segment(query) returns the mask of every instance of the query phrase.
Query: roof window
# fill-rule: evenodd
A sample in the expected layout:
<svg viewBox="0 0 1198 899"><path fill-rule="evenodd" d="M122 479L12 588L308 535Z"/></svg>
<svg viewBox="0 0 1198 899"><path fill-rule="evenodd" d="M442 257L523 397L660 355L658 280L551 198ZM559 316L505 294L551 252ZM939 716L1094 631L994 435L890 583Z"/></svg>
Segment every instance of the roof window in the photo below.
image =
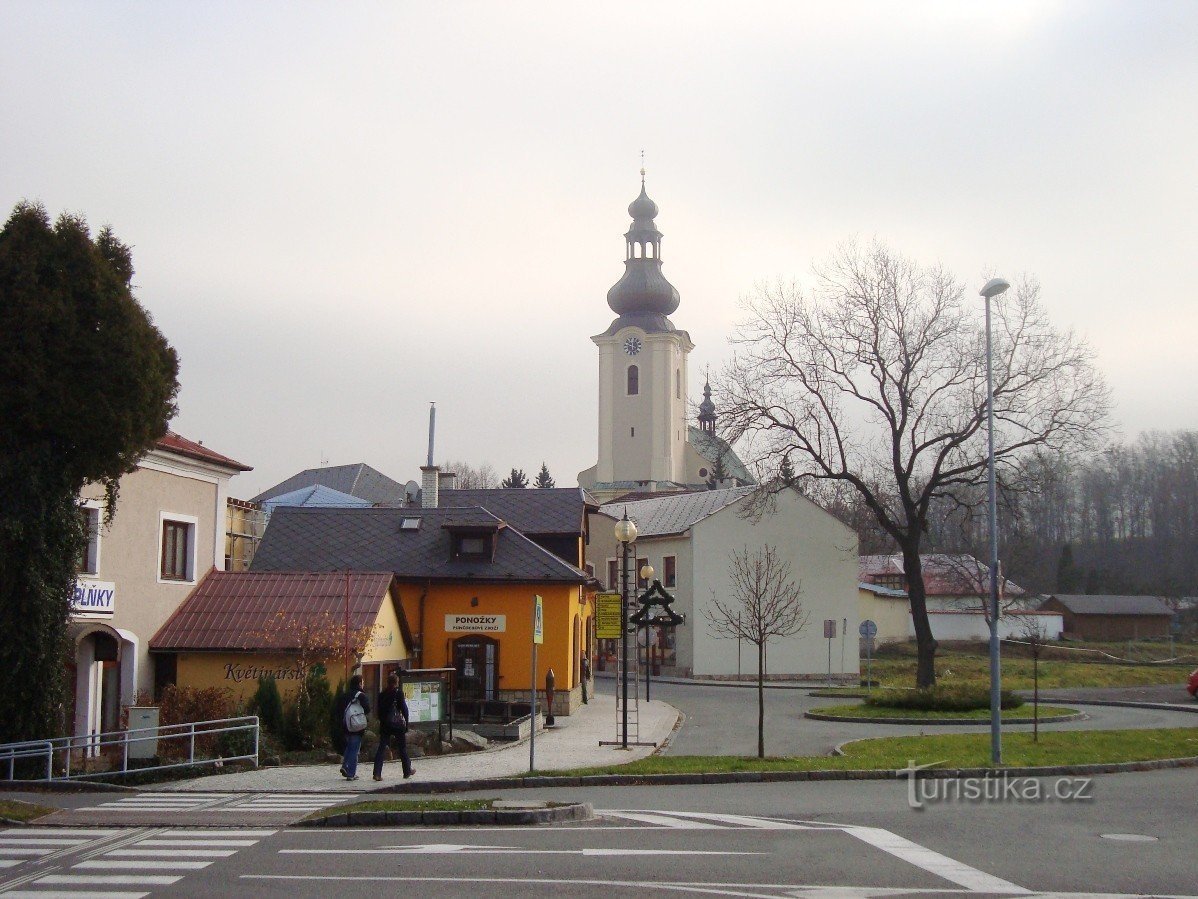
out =
<svg viewBox="0 0 1198 899"><path fill-rule="evenodd" d="M418 517L406 517L401 520L400 530L405 531L415 531L420 529L422 519Z"/></svg>

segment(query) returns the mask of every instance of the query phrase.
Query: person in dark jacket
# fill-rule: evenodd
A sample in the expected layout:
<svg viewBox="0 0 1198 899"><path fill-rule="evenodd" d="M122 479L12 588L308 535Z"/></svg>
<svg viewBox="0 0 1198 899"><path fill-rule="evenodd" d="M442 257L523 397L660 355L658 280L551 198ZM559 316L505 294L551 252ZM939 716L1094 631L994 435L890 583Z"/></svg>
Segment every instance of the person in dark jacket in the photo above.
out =
<svg viewBox="0 0 1198 899"><path fill-rule="evenodd" d="M345 748L340 773L348 780L353 781L358 779L356 772L361 745L366 727L356 731L350 729L347 717L349 706L356 701L362 708L364 714L368 716L371 710L368 696L362 691L363 679L359 673L350 678L349 684L339 703L340 718L345 744Z"/></svg>
<svg viewBox="0 0 1198 899"><path fill-rule="evenodd" d="M401 676L398 670L388 674L388 688L380 694L378 711L380 738L374 761L373 777L375 781L381 781L383 766L387 749L394 739L402 765L404 779L409 778L415 773L408 754L406 743L407 723L409 719L409 712L401 682Z"/></svg>

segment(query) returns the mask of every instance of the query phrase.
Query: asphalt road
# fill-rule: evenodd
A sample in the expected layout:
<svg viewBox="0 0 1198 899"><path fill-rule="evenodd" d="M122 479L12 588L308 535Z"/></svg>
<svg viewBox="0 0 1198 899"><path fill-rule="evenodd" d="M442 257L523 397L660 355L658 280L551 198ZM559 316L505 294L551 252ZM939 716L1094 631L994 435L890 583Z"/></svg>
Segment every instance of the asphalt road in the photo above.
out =
<svg viewBox="0 0 1198 899"><path fill-rule="evenodd" d="M647 892L727 896L1058 895L1131 894L1185 895L1198 893L1198 859L1193 850L1193 771L1167 771L1096 777L1083 802L926 802L922 810L911 809L906 783L854 782L607 788L541 791L542 798L590 800L602 816L595 822L538 828L351 829L335 830L134 828L12 829L0 833L0 895L123 897L155 895L305 897L382 894L456 896L643 895ZM1052 793L1056 780L1030 781ZM522 799L537 791L512 791Z"/></svg>

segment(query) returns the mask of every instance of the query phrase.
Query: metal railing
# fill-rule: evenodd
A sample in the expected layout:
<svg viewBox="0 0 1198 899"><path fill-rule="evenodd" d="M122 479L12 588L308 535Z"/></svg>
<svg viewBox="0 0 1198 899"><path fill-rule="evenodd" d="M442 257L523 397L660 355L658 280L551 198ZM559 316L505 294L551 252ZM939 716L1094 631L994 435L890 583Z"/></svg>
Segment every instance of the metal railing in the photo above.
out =
<svg viewBox="0 0 1198 899"><path fill-rule="evenodd" d="M130 772L155 771L208 764L217 765L248 759L257 767L259 752L260 722L257 716L238 717L89 734L34 741L0 744L0 766L7 766L7 780L13 780L17 761L23 759L44 759L44 781L107 777ZM252 752L238 754L196 758L197 740L219 739L222 734L245 733L252 738ZM130 745L154 742L153 758L161 759L169 754L163 752L160 744L186 740L188 760L130 767ZM88 771L88 760L101 755L115 755L119 747L120 767L111 766L106 770ZM73 771L74 757L78 752L83 758L83 772ZM56 769L55 760L60 754L61 760Z"/></svg>

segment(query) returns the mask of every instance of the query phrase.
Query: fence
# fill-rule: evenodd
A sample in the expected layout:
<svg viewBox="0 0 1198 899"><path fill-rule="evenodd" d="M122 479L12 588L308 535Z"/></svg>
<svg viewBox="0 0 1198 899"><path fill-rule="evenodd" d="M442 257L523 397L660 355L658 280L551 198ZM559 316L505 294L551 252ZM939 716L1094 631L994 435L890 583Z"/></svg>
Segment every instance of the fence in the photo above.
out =
<svg viewBox="0 0 1198 899"><path fill-rule="evenodd" d="M24 759L44 760L44 781L67 780L111 776L117 773L151 771L245 760L258 764L260 726L258 716L238 717L50 739L0 744L0 766L7 768L7 780L13 780L17 761ZM252 739L252 752L205 758L196 756L197 740L203 745L224 735L243 733ZM158 751L153 754L159 758L174 753L161 749L165 742L172 750L185 742L187 760L129 768L130 746L151 742ZM101 754L107 749L114 754L119 747L121 761L119 769L115 767L102 771L88 771L85 760L83 772L72 772L74 754L78 752L86 759ZM55 756L63 756L55 774Z"/></svg>

